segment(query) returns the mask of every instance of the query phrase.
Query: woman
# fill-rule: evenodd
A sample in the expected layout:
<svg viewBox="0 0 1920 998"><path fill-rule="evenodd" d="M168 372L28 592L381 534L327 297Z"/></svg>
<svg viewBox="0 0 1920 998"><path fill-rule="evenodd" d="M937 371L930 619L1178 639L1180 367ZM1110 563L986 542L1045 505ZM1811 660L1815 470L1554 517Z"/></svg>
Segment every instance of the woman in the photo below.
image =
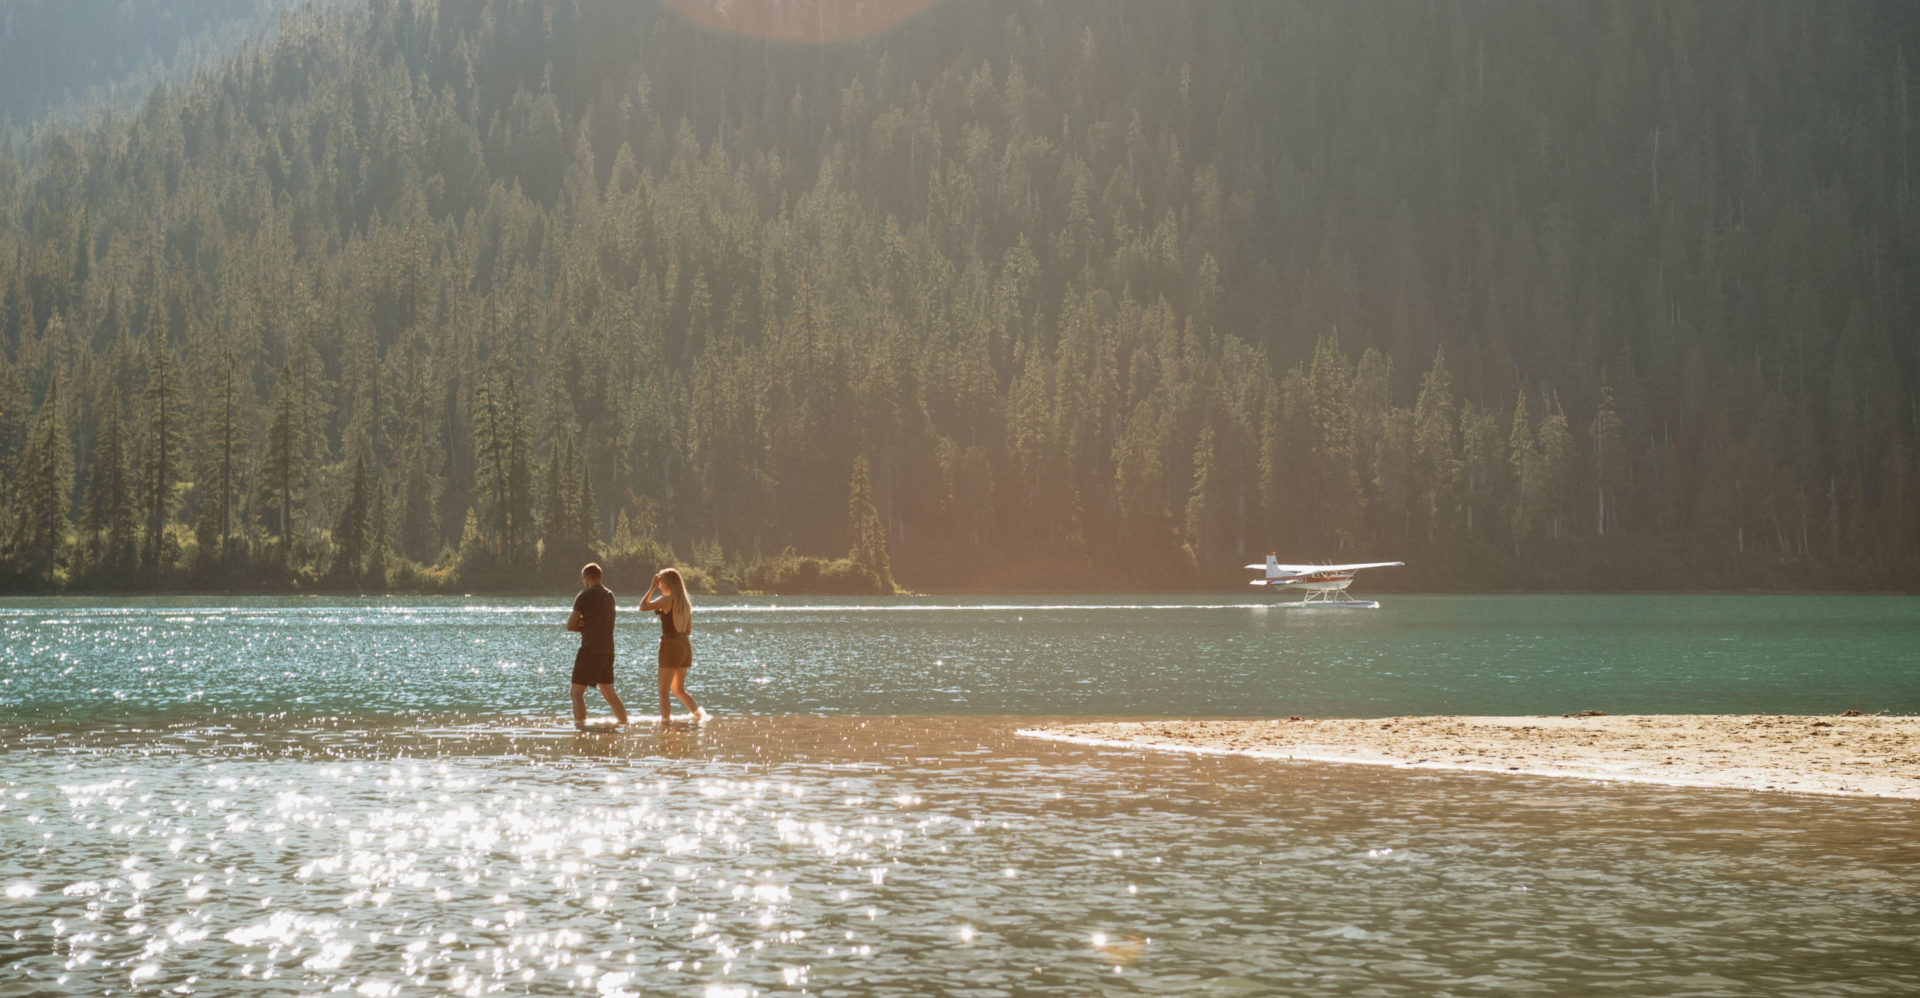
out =
<svg viewBox="0 0 1920 998"><path fill-rule="evenodd" d="M675 568L666 568L657 573L640 606L641 611L654 611L660 619L662 634L658 656L660 716L663 725L671 721L671 699L677 696L697 721L705 716L685 688L685 678L692 663L691 638L691 608L683 578Z"/></svg>

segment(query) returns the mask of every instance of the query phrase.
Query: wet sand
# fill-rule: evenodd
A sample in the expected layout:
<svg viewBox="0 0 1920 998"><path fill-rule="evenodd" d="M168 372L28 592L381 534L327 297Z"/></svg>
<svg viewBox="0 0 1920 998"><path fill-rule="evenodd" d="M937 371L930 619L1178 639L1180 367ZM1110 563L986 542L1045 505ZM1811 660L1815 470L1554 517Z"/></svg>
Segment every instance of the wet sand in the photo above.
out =
<svg viewBox="0 0 1920 998"><path fill-rule="evenodd" d="M1020 732L1030 737L1136 749L1239 755L1270 759L1523 774L1611 781L1816 794L1920 799L1920 717L1768 715L1580 715L1556 716L1426 716L1342 719L1120 721L1053 724Z"/></svg>

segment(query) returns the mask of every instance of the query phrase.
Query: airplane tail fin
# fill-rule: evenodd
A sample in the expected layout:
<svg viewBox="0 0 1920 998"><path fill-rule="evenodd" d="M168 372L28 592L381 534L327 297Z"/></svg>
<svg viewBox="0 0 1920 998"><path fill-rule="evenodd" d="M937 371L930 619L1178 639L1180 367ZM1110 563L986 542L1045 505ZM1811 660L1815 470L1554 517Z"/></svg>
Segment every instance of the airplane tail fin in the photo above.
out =
<svg viewBox="0 0 1920 998"><path fill-rule="evenodd" d="M1277 557L1277 553L1269 553L1266 559L1265 568L1266 578L1271 579L1276 578L1281 574L1278 566Z"/></svg>

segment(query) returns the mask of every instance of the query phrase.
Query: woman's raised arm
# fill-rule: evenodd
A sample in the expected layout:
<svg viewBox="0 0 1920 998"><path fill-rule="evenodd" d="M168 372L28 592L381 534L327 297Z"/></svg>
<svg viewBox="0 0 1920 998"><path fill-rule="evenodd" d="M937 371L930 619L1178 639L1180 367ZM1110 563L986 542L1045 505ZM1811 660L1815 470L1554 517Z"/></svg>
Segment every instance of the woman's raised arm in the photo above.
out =
<svg viewBox="0 0 1920 998"><path fill-rule="evenodd" d="M660 574L656 573L649 588L640 603L640 611L657 611L670 606L670 598L661 585ZM657 593L659 598L655 599Z"/></svg>

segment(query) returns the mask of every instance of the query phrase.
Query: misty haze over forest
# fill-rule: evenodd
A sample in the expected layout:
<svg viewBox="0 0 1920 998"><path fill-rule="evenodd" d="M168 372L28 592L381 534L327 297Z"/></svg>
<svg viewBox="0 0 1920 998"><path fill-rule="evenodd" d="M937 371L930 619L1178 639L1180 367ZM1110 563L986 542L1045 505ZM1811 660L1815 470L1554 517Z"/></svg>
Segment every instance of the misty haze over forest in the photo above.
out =
<svg viewBox="0 0 1920 998"><path fill-rule="evenodd" d="M732 33L661 6L553 0L163 3L72 5L26 0L0 15L0 497L0 585L18 591L163 589L487 591L570 580L588 557L637 574L675 559L703 586L855 592L961 587L1237 587L1250 560L1405 560L1381 588L1914 588L1920 585L1920 282L1914 190L1920 25L1906 4L936 2L872 37L808 44Z"/></svg>

